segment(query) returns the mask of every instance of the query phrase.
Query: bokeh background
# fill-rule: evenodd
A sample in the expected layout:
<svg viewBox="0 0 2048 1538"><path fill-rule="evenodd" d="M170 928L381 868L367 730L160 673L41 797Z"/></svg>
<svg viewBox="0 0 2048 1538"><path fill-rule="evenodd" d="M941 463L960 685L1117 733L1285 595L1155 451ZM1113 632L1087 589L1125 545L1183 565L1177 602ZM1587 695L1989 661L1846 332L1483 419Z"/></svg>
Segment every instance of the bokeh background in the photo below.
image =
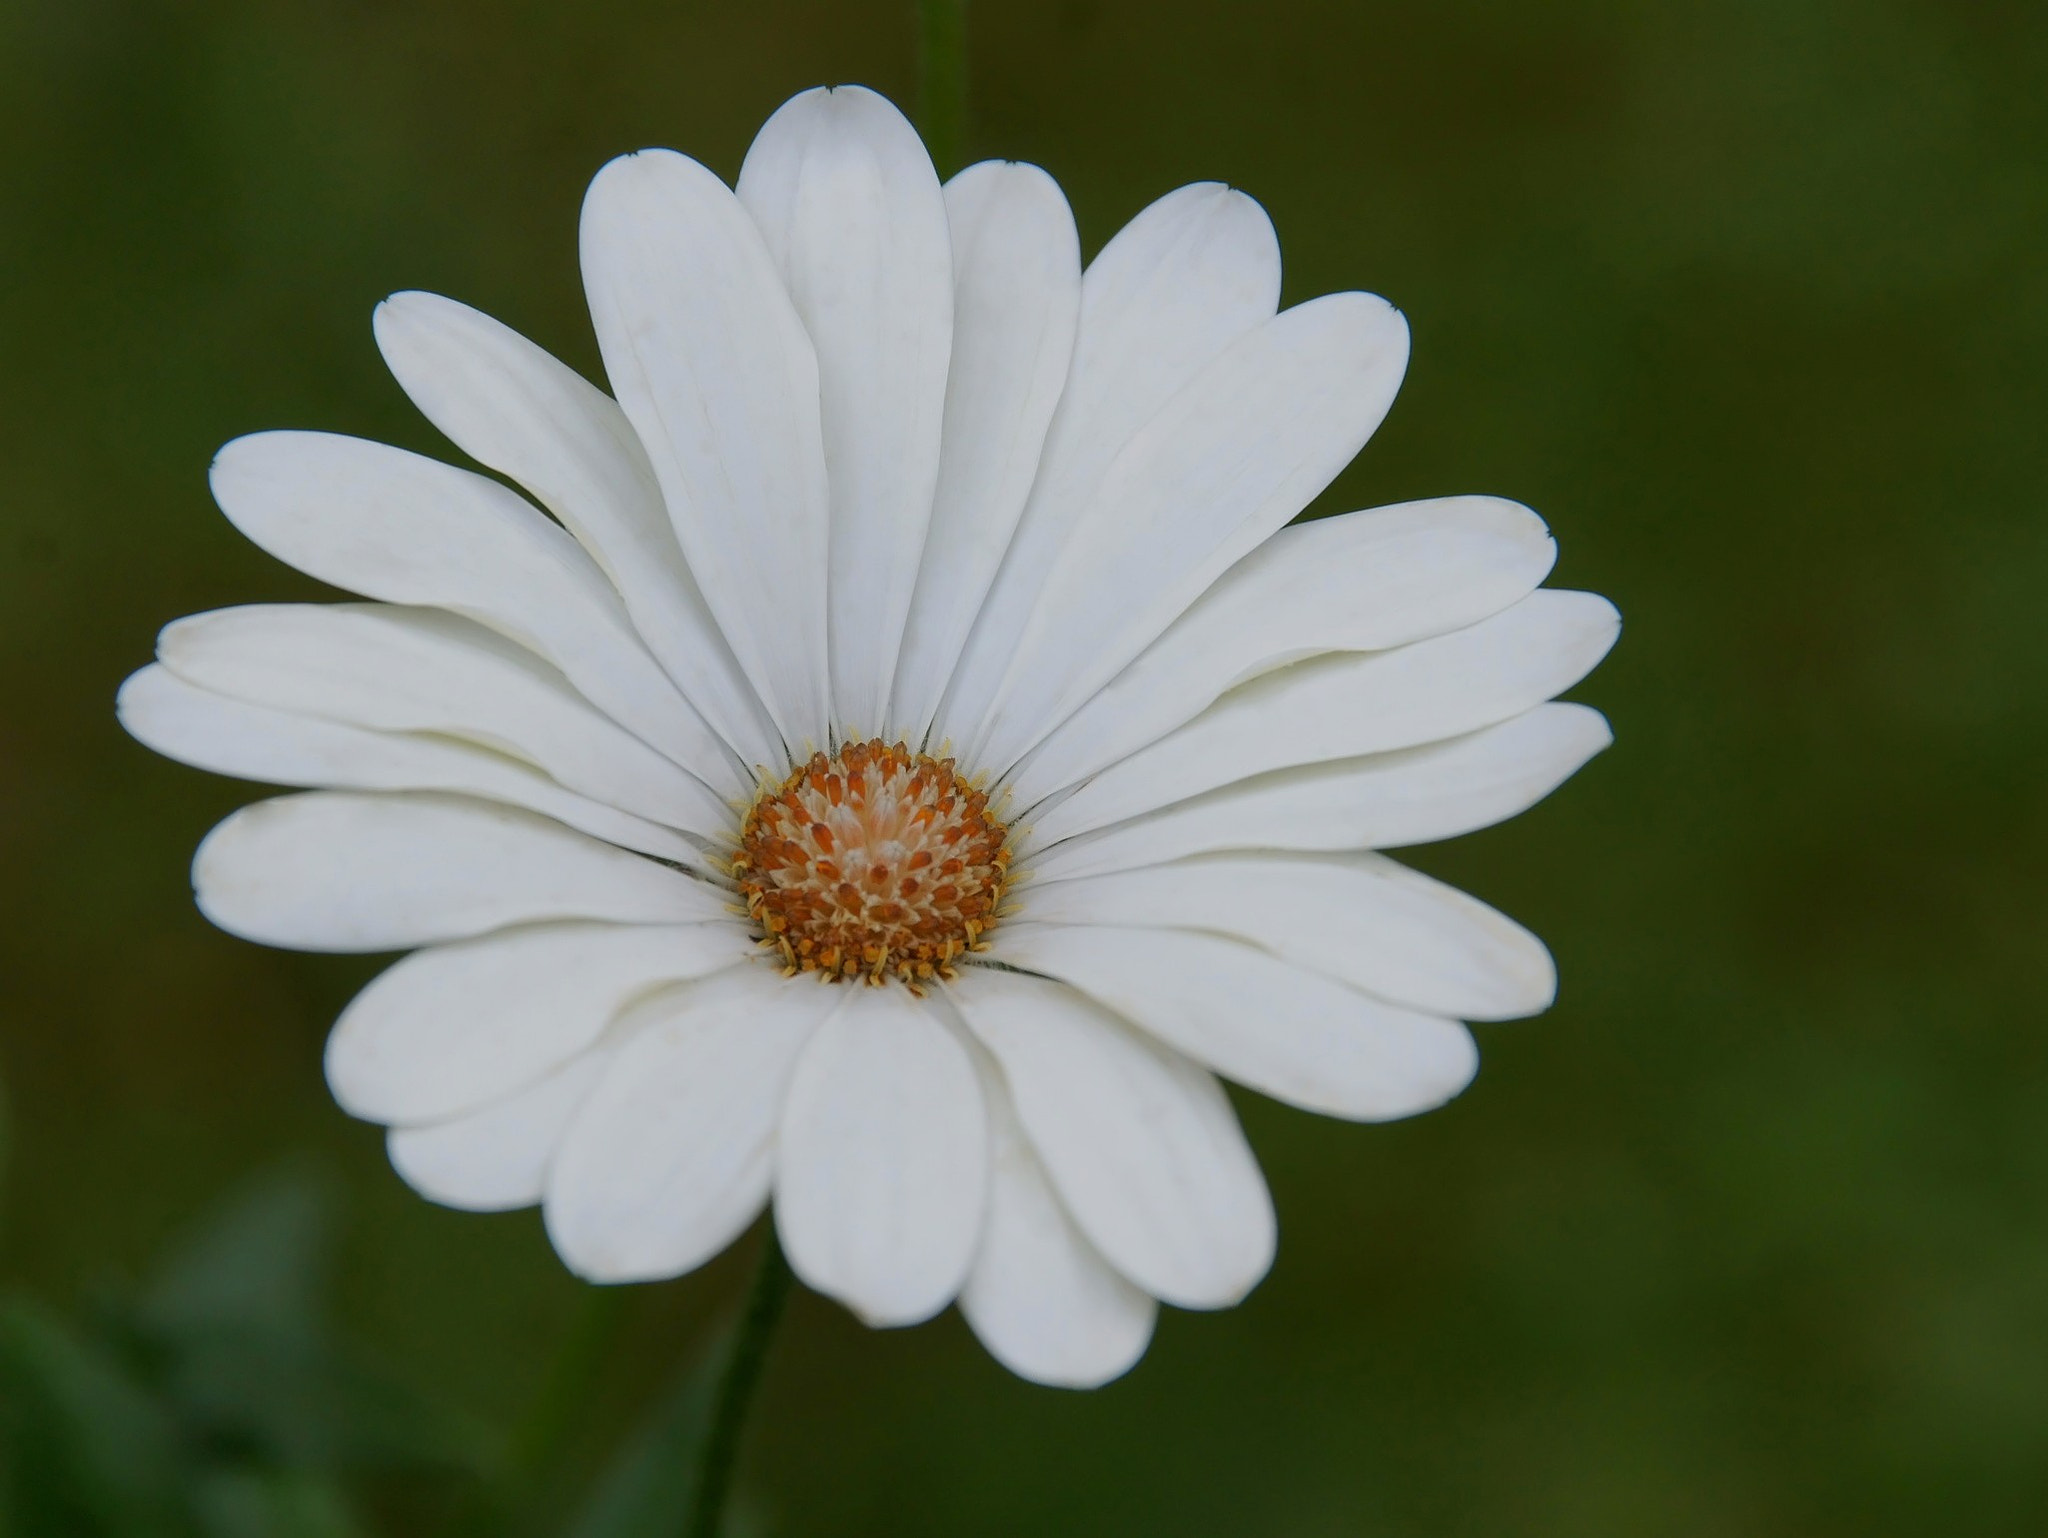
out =
<svg viewBox="0 0 2048 1538"><path fill-rule="evenodd" d="M1444 4L1057 0L974 9L970 151L1043 163L1070 193L1089 251L1146 201L1186 180L1224 178L1262 199L1282 233L1289 302L1342 286L1382 291L1409 315L1415 360L1392 418L1318 511L1468 490L1512 494L1546 514L1564 547L1557 581L1615 597L1625 639L1578 695L1610 713L1618 746L1528 817L1418 857L1544 934L1565 979L1548 1017L1482 1029L1483 1073L1451 1108L1406 1125L1354 1127L1241 1100L1283 1216L1279 1263L1247 1304L1222 1316L1169 1315L1138 1371L1094 1396L1034 1389L993 1366L957 1320L880 1334L803 1295L778 1342L743 1473L750 1531L777 1534L1731 1535L2040 1534L2048 1523L2048 507L2048 11L2028 0L1448 0ZM0 1251L6 1506L19 1533L181 1533L188 1485L209 1535L472 1532L479 1470L546 1448L518 1515L557 1532L745 1283L746 1247L696 1276L593 1305L553 1260L535 1215L460 1216L413 1198L321 1084L323 1031L377 962L264 951L211 930L190 906L186 862L205 828L255 791L153 758L115 728L112 693L175 615L320 593L240 540L207 500L205 466L227 437L266 426L326 427L447 454L381 370L368 330L372 303L406 286L461 296L595 371L574 260L581 188L609 155L654 143L684 148L730 177L757 122L797 88L850 80L912 99L914 23L905 2L8 0L0 4L0 1072L8 1111ZM581 1340L598 1382L584 1406L547 1408L548 1364Z"/></svg>

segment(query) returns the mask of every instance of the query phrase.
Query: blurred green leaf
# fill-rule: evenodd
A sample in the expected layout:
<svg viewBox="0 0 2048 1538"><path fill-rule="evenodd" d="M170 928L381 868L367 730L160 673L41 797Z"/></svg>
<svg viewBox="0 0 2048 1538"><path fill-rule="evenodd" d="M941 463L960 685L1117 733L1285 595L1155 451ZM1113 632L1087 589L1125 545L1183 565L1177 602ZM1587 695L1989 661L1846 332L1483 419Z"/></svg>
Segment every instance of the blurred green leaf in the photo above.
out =
<svg viewBox="0 0 2048 1538"><path fill-rule="evenodd" d="M474 1428L422 1400L394 1375L328 1330L324 1285L333 1237L332 1194L313 1171L289 1168L264 1175L215 1211L168 1259L130 1318L132 1327L161 1365L164 1389L186 1420L214 1444L286 1469L330 1471L445 1466L473 1468L481 1461L483 1440Z"/></svg>
<svg viewBox="0 0 2048 1538"><path fill-rule="evenodd" d="M134 1378L117 1356L33 1302L13 1298L0 1305L0 1406L4 1406L7 1489L15 1530L25 1535L79 1534L102 1538L183 1538L194 1531L184 1485L180 1442L174 1419Z"/></svg>
<svg viewBox="0 0 2048 1538"><path fill-rule="evenodd" d="M358 1523L341 1491L328 1480L304 1474L236 1471L212 1475L202 1481L198 1497L206 1538L367 1538L371 1530Z"/></svg>
<svg viewBox="0 0 2048 1538"><path fill-rule="evenodd" d="M264 1175L222 1203L179 1242L136 1295L108 1297L84 1322L73 1323L26 1299L0 1305L0 1385L7 1413L0 1421L0 1533L98 1538L355 1538L368 1532L356 1515L351 1485L384 1474L422 1472L474 1481L485 1462L486 1440L471 1423L428 1402L330 1326L326 1290L334 1232L332 1191L314 1172L292 1167Z"/></svg>
<svg viewBox="0 0 2048 1538"><path fill-rule="evenodd" d="M331 1191L317 1175L302 1167L290 1166L264 1174L216 1209L165 1258L142 1298L139 1312L156 1328L175 1333L226 1327L279 1338L315 1336L322 1311L320 1280L328 1266L333 1236Z"/></svg>
<svg viewBox="0 0 2048 1538"><path fill-rule="evenodd" d="M681 1530L695 1494L698 1469L692 1453L700 1441L728 1353L730 1330L719 1330L712 1346L691 1360L653 1404L639 1426L623 1444L564 1533L567 1538L669 1538Z"/></svg>

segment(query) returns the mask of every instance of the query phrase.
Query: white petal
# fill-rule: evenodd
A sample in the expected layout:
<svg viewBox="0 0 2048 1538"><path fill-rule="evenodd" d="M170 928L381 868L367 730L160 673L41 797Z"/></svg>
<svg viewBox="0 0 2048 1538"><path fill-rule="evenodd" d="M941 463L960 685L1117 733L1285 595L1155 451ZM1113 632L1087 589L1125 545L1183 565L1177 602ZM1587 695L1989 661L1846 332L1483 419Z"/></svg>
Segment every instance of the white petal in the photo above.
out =
<svg viewBox="0 0 2048 1538"><path fill-rule="evenodd" d="M1401 314L1376 295L1331 294L1286 311L1244 336L1211 363L1132 439L1109 468L1046 581L977 745L979 763L1006 769L1150 644L1226 570L1300 512L1360 450L1392 404L1406 366L1409 334Z"/></svg>
<svg viewBox="0 0 2048 1538"><path fill-rule="evenodd" d="M775 1217L792 1268L808 1285L843 1302L872 1326L919 1323L947 1306L963 1285L978 1237L987 1187L987 1133L981 1093L969 1054L932 1010L895 985L876 988L846 985L844 1004L810 1041L797 1065L782 1118L775 1181Z"/></svg>
<svg viewBox="0 0 2048 1538"><path fill-rule="evenodd" d="M989 1202L977 1253L959 1302L962 1314L990 1354L1019 1376L1054 1387L1095 1387L1122 1375L1139 1359L1150 1340L1157 1311L1155 1301L1116 1272L1086 1240L1060 1202L1017 1121L1006 1090L984 1080L991 1137Z"/></svg>
<svg viewBox="0 0 2048 1538"><path fill-rule="evenodd" d="M1228 937L1178 930L1027 925L1001 930L997 959L1060 979L1226 1077L1296 1106L1349 1119L1376 1121L1408 1116L1440 1105L1464 1089L1477 1069L1477 1053L1468 1029L1456 1021L1397 1008Z"/></svg>
<svg viewBox="0 0 2048 1538"><path fill-rule="evenodd" d="M1619 632L1619 615L1605 599L1585 593L1542 590L1474 626L1384 652L1334 654L1289 666L1242 685L1183 727L1104 771L1032 821L1038 838L1053 842L1271 770L1400 750L1474 731L1521 714L1575 684L1605 656Z"/></svg>
<svg viewBox="0 0 2048 1538"><path fill-rule="evenodd" d="M809 90L786 103L766 123L750 148L737 184L738 198L755 220L815 348L830 502L829 628L835 726L855 734L880 732L933 502L953 324L952 265L946 211L930 159L915 131L889 101L861 87Z"/></svg>
<svg viewBox="0 0 2048 1538"><path fill-rule="evenodd" d="M498 753L443 739L381 732L295 714L211 693L178 677L161 664L151 664L126 680L117 697L117 713L125 729L155 751L198 768L277 785L388 791L441 791L481 797L540 813L597 838L702 871L710 870L704 851L670 829L568 791L548 777Z"/></svg>
<svg viewBox="0 0 2048 1538"><path fill-rule="evenodd" d="M441 1122L391 1129L386 1138L387 1153L396 1171L415 1191L442 1205L469 1211L496 1212L534 1205L542 1199L547 1171L572 1117L597 1084L609 1061L609 1052L595 1048L576 1057L546 1077L486 1107Z"/></svg>
<svg viewBox="0 0 2048 1538"><path fill-rule="evenodd" d="M344 1109L363 1119L398 1124L429 1122L479 1108L534 1082L593 1045L617 1015L636 998L667 984L704 976L742 963L753 948L738 924L630 925L576 923L540 925L422 950L396 963L358 994L336 1023L327 1043L326 1070L330 1088Z"/></svg>
<svg viewBox="0 0 2048 1538"><path fill-rule="evenodd" d="M1156 864L1183 856L1224 849L1332 850L1403 847L1456 836L1512 817L1539 801L1613 740L1599 712L1574 704L1546 704L1497 726L1427 747L1265 774L1046 849L1027 839L1024 866L1040 882Z"/></svg>
<svg viewBox="0 0 2048 1538"><path fill-rule="evenodd" d="M828 518L816 358L755 225L729 189L700 164L670 151L647 151L613 160L593 180L583 206L580 252L593 321L612 388L647 452L686 560L734 653L792 749L827 742L829 696L826 637Z"/></svg>
<svg viewBox="0 0 2048 1538"><path fill-rule="evenodd" d="M375 334L384 358L408 396L428 419L471 458L520 482L571 531L617 586L638 632L690 701L748 765L780 763L785 755L772 724L720 632L675 539L654 475L637 436L616 403L561 362L503 324L457 301L419 291L391 295L375 312Z"/></svg>
<svg viewBox="0 0 2048 1538"><path fill-rule="evenodd" d="M1539 1013L1553 1002L1557 978L1550 956L1537 936L1475 899L1378 855L1221 853L1162 865L1027 888L1018 899L1017 923L1187 928L1219 932L1249 940L1292 962L1400 1004L1464 1019L1503 1019Z"/></svg>
<svg viewBox="0 0 2048 1538"><path fill-rule="evenodd" d="M1146 208L1109 242L1085 271L1073 361L1047 440L1037 481L945 698L933 736L966 744L977 732L1047 579L1114 459L1151 418L1226 347L1275 314L1280 288L1280 253L1270 222L1255 201L1216 182L1180 188Z"/></svg>
<svg viewBox="0 0 2048 1538"><path fill-rule="evenodd" d="M209 833L195 854L193 876L198 906L219 927L253 941L303 950L365 952L404 949L534 921L581 918L627 923L689 923L730 918L726 889L578 834L552 821L513 808L451 795L315 792L260 801L231 815Z"/></svg>
<svg viewBox="0 0 2048 1538"><path fill-rule="evenodd" d="M1022 1126L1066 1208L1093 1245L1128 1279L1154 1296L1183 1307L1215 1309L1239 1301L1263 1276L1273 1260L1277 1224L1265 1184L1224 1092L1211 1075L1175 1052L1138 1033L1081 994L1045 978L970 966L946 992L1000 1064Z"/></svg>
<svg viewBox="0 0 2048 1538"><path fill-rule="evenodd" d="M1384 650L1472 625L1524 597L1549 573L1556 548L1539 517L1518 504L1488 497L1450 497L1334 516L1285 527L1233 566L1150 647L1050 735L1010 777L1018 805L1027 807L1136 750L1194 717L1227 690L1268 671L1322 652Z"/></svg>
<svg viewBox="0 0 2048 1538"><path fill-rule="evenodd" d="M939 475L924 553L905 633L892 700L894 736L923 742L953 667L1010 541L1037 472L1048 427L1066 381L1079 313L1081 277L1078 238L1066 200L1052 178L1035 166L989 160L953 176L943 189L953 248L954 330Z"/></svg>
<svg viewBox="0 0 2048 1538"><path fill-rule="evenodd" d="M530 763L570 790L710 839L729 834L735 822L732 803L590 705L545 663L473 623L431 610L392 605L249 605L190 616L163 629L157 654L173 673L209 691L295 713L380 731L421 733L473 743Z"/></svg>
<svg viewBox="0 0 2048 1538"><path fill-rule="evenodd" d="M635 634L614 589L569 536L511 490L487 478L379 443L322 433L266 431L223 446L212 467L211 484L217 502L236 527L265 550L310 575L372 599L450 609L503 634L554 663L591 702L677 762L712 781L738 775L730 751L681 695Z"/></svg>
<svg viewBox="0 0 2048 1538"><path fill-rule="evenodd" d="M776 1132L793 1064L819 1023L840 1000L838 990L792 983L764 966L745 966L651 1001L622 1024L632 1029L597 1090L581 1107L548 1174L545 1215L551 1240L572 1271L594 1282L657 1280L687 1272L725 1248L753 1219L769 1196Z"/></svg>

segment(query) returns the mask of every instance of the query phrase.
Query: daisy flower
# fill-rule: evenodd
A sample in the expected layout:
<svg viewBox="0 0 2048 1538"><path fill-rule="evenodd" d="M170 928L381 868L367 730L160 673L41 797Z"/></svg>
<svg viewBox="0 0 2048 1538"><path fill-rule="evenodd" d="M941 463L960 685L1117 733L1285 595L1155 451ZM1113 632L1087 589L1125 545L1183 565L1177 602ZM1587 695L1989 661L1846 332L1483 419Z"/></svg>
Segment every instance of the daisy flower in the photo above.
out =
<svg viewBox="0 0 2048 1538"><path fill-rule="evenodd" d="M1555 700L1607 652L1619 621L1599 596L1539 589L1555 553L1543 522L1517 503L1466 495L1290 524L1379 426L1406 367L1407 325L1382 298L1340 292L1281 311L1278 244L1258 204L1217 183L1181 187L1140 212L1084 269L1068 204L1041 169L992 160L941 184L911 125L879 95L848 87L799 95L767 121L732 188L682 154L648 150L605 165L583 204L580 256L609 395L503 325L448 298L401 292L376 311L375 339L406 395L483 474L350 436L266 431L227 444L210 477L221 510L258 546L365 602L242 606L175 621L118 701L126 728L156 750L202 768L302 790L241 809L203 840L193 870L199 907L231 934L313 952L409 952L354 999L332 1031L326 1074L346 1111L388 1127L391 1162L427 1198L475 1211L538 1205L564 1263L596 1283L675 1277L724 1249L768 1206L795 1273L875 1326L916 1323L955 1303L992 1354L1026 1378L1078 1386L1112 1379L1143 1353L1159 1302L1206 1310L1241 1300L1273 1260L1274 1208L1219 1078L1316 1112L1366 1122L1416 1114L1459 1093L1477 1066L1467 1025L1544 1010L1555 976L1542 943L1504 916L1377 853L1491 825L1541 799L1610 740L1598 713Z"/></svg>

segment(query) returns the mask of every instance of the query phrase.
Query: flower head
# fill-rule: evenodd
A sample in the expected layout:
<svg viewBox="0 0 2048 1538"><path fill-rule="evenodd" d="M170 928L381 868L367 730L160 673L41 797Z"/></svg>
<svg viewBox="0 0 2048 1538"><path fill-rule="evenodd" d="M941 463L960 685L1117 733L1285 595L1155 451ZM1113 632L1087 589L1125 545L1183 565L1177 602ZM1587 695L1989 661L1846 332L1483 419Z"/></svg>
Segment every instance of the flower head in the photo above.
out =
<svg viewBox="0 0 2048 1538"><path fill-rule="evenodd" d="M162 753L221 772L312 790L247 806L208 835L194 863L199 905L231 933L313 951L412 951L362 992L334 1027L326 1067L341 1105L384 1126L399 1173L431 1199L479 1211L539 1204L565 1263L596 1282L673 1277L719 1252L769 1204L797 1274L878 1325L920 1321L955 1301L995 1356L1029 1378L1089 1385L1123 1372L1149 1340L1157 1301L1208 1309L1241 1299L1271 1263L1274 1211L1218 1075L1301 1107L1362 1121L1412 1115L1459 1093L1477 1065L1467 1022L1540 1012L1555 983L1543 945L1505 917L1374 852L1486 826L1542 798L1609 740L1597 713L1552 701L1605 654L1618 620L1601 598L1539 589L1554 553L1543 523L1513 502L1458 496L1289 525L1380 424L1406 366L1406 324L1378 297L1337 293L1280 312L1278 245L1254 201L1213 183L1182 188L1142 211L1084 270L1065 200L1041 170L989 161L940 184L911 127L880 96L854 88L798 96L764 126L734 190L685 156L653 150L605 166L584 204L581 258L610 395L495 321L450 300L406 292L379 307L375 336L402 388L459 450L506 481L346 436L274 431L230 442L212 471L221 509L278 558L368 601L236 608L178 620L119 699L128 729Z"/></svg>

